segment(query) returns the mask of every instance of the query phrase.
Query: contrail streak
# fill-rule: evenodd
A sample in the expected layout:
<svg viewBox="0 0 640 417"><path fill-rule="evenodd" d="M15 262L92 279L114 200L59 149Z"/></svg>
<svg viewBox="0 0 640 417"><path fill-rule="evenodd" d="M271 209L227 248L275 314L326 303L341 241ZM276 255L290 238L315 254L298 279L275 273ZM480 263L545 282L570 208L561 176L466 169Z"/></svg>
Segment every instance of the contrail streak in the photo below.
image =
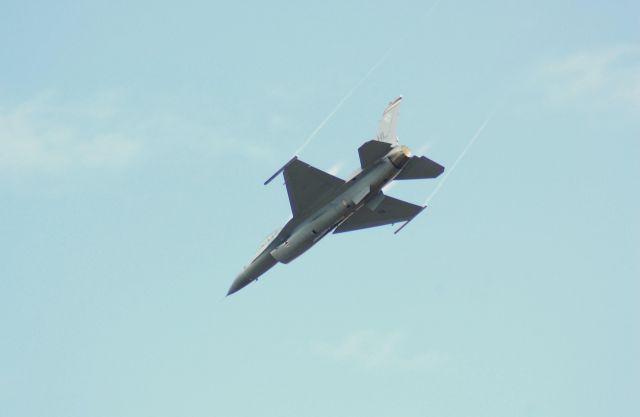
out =
<svg viewBox="0 0 640 417"><path fill-rule="evenodd" d="M312 132L305 140L302 145L298 148L294 154L294 156L298 156L324 126L343 105L355 92L369 77L381 64L385 62L388 57L395 47L395 45L389 48L383 55L355 85L347 93L338 103L336 106L320 124ZM428 18L439 4L440 4L442 0L436 0L427 11L424 16L424 19Z"/></svg>
<svg viewBox="0 0 640 417"><path fill-rule="evenodd" d="M355 92L368 78L388 57L392 50L391 47L382 57L379 61L374 64L369 70L347 93L338 103L336 106L329 114L316 128L307 138L302 145L293 155L298 156L324 126L343 105Z"/></svg>
<svg viewBox="0 0 640 417"><path fill-rule="evenodd" d="M447 180L448 176L452 173L468 151L473 145L494 115L495 111L487 117L487 118L478 129L474 135L457 158L452 165L450 170L447 171L441 181L437 185L427 198L424 204L425 206L428 205L433 198L438 192Z"/></svg>

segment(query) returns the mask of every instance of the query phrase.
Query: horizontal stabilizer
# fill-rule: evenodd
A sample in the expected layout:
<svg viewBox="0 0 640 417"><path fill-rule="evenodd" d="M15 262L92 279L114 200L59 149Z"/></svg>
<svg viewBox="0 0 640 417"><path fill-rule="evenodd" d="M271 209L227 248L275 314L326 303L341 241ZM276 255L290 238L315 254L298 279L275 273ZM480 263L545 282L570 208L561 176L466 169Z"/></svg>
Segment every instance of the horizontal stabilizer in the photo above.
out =
<svg viewBox="0 0 640 417"><path fill-rule="evenodd" d="M340 233L402 222L409 220L417 215L424 207L381 194L377 197L374 197L371 202L366 204L340 224L334 231L334 233Z"/></svg>
<svg viewBox="0 0 640 417"><path fill-rule="evenodd" d="M435 178L444 172L444 167L437 163L423 156L419 157L413 155L407 162L398 176L396 176L395 180L418 179L424 179Z"/></svg>
<svg viewBox="0 0 640 417"><path fill-rule="evenodd" d="M388 153L392 146L389 142L383 142L376 140L370 140L358 148L358 150L361 166L363 170L371 166L378 160Z"/></svg>

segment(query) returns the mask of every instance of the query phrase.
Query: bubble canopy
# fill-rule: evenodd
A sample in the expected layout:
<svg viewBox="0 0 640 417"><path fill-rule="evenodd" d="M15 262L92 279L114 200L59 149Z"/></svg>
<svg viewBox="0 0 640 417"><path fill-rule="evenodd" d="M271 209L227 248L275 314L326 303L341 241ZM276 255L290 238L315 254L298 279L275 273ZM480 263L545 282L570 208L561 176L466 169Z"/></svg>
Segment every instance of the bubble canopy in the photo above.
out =
<svg viewBox="0 0 640 417"><path fill-rule="evenodd" d="M252 259L252 262L256 259L269 244L275 239L278 234L282 229L283 228L278 228L269 234L263 241L260 245L257 251Z"/></svg>

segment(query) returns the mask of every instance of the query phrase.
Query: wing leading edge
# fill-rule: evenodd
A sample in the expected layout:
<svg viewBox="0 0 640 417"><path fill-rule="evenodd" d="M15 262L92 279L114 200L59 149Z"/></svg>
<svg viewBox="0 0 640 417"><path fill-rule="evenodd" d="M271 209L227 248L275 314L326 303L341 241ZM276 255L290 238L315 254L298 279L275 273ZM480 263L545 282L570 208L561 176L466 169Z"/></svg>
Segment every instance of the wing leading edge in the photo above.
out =
<svg viewBox="0 0 640 417"><path fill-rule="evenodd" d="M423 210L423 207L385 195L381 193L366 204L343 222L335 229L333 233L340 233L385 225L397 223L410 220Z"/></svg>

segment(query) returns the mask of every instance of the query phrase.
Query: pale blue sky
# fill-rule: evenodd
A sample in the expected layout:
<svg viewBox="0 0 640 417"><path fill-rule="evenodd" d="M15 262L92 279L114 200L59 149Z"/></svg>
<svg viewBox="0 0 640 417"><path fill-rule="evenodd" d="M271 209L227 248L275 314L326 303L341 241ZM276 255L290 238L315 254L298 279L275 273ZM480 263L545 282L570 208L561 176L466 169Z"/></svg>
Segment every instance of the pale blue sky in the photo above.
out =
<svg viewBox="0 0 640 417"><path fill-rule="evenodd" d="M441 2L429 16L430 2L157 2L39 2L3 1L0 34L0 416L96 417L131 416L392 416L555 417L636 416L640 414L639 278L640 274L640 6L637 1ZM230 284L265 236L289 218L289 206L281 180L262 185L390 47L393 51L316 136L300 158L344 176L357 167L356 147L373 136L387 101L403 93L399 130L401 142L449 167L491 111L498 109L480 138L422 215L395 237L389 227L331 236L290 265L278 265L257 283L222 301ZM420 204L435 187L435 180L400 184L389 193Z"/></svg>

